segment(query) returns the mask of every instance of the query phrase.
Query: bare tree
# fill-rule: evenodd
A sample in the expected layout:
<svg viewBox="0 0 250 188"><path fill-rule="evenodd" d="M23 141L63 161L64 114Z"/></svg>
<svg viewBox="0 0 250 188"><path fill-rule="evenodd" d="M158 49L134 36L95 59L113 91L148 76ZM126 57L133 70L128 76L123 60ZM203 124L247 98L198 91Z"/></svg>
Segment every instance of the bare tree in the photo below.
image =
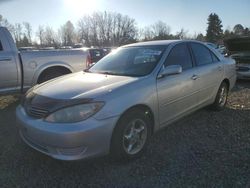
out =
<svg viewBox="0 0 250 188"><path fill-rule="evenodd" d="M80 39L84 42L86 46L118 46L129 43L134 41L137 34L137 30L135 20L128 17L129 16L124 16L118 13L106 12L96 12L89 16L86 16L79 20L78 25L78 34Z"/></svg>
<svg viewBox="0 0 250 188"><path fill-rule="evenodd" d="M67 21L61 28L59 31L62 43L65 46L71 46L75 43L76 39L75 29L73 23L72 25L71 21Z"/></svg>
<svg viewBox="0 0 250 188"><path fill-rule="evenodd" d="M119 40L118 38L119 43L117 44L125 44L133 42L135 42L135 37L137 33L137 29L136 27L135 20L130 18L127 16L122 16L121 19L121 35Z"/></svg>
<svg viewBox="0 0 250 188"><path fill-rule="evenodd" d="M141 31L140 38L142 41L146 41L153 40L154 36L152 29L152 27L151 26L148 26L144 27Z"/></svg>
<svg viewBox="0 0 250 188"><path fill-rule="evenodd" d="M91 30L90 39L93 47L94 46L99 46L99 35L100 37L99 33L98 28L99 30L98 26L99 22L98 24L98 13L93 13L92 18L91 20L90 18L90 32Z"/></svg>
<svg viewBox="0 0 250 188"><path fill-rule="evenodd" d="M142 38L143 41L154 40L163 40L172 38L174 37L170 34L171 28L165 22L159 21L149 26L147 26L143 29L143 33L141 38Z"/></svg>
<svg viewBox="0 0 250 188"><path fill-rule="evenodd" d="M79 42L83 42L87 47L91 46L90 35L90 31L91 17L89 16L85 16L79 20L78 23L78 34Z"/></svg>
<svg viewBox="0 0 250 188"><path fill-rule="evenodd" d="M188 30L183 29L185 28L180 28L182 29L178 32L177 31L176 37L179 39L186 39L189 37L187 36Z"/></svg>
<svg viewBox="0 0 250 188"><path fill-rule="evenodd" d="M106 46L110 44L111 40L111 36L112 30L111 25L112 27L112 14L105 11L104 13L100 12L95 14L96 19L98 24L99 36L99 44L102 46Z"/></svg>
<svg viewBox="0 0 250 188"><path fill-rule="evenodd" d="M32 42L32 29L31 24L27 22L23 22L24 30L24 38L25 36L28 40L28 42L31 46Z"/></svg>
<svg viewBox="0 0 250 188"><path fill-rule="evenodd" d="M165 22L159 21L157 22L153 25L152 26L152 30L154 37L154 39L166 39L170 34L170 26L168 26Z"/></svg>
<svg viewBox="0 0 250 188"><path fill-rule="evenodd" d="M44 37L44 44L45 46L49 46L58 47L59 43L58 37L52 27L48 26L45 28Z"/></svg>
<svg viewBox="0 0 250 188"><path fill-rule="evenodd" d="M36 33L36 37L37 36L39 40L40 46L44 46L45 38L45 31L44 26L41 25L40 24Z"/></svg>
<svg viewBox="0 0 250 188"><path fill-rule="evenodd" d="M16 23L13 27L13 33L14 39L16 43L16 44L18 47L22 46L23 31L22 25L20 23Z"/></svg>

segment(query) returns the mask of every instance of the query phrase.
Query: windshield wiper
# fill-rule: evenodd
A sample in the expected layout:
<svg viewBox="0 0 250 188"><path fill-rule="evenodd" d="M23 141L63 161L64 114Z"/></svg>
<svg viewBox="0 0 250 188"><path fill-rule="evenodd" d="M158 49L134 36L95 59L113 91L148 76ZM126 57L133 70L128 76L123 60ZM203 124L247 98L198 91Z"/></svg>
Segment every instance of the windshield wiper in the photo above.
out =
<svg viewBox="0 0 250 188"><path fill-rule="evenodd" d="M104 72L96 72L96 73L110 75L120 75L118 73L106 71Z"/></svg>
<svg viewBox="0 0 250 188"><path fill-rule="evenodd" d="M89 73L93 73L88 69L86 69L82 71Z"/></svg>

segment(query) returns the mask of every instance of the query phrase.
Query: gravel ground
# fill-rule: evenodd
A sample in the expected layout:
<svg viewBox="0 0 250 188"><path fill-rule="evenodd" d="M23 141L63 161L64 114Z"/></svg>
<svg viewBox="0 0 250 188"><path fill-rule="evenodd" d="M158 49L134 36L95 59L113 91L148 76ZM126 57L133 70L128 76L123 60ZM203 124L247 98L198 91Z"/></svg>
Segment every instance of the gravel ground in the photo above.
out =
<svg viewBox="0 0 250 188"><path fill-rule="evenodd" d="M220 112L213 112L206 109L203 109L169 126L158 133L154 136L149 145L148 149L140 159L123 164L111 162L108 157L99 158L86 161L65 162L52 159L29 148L20 139L15 124L15 116L14 111L18 101L0 111L0 187L82 187L86 186L93 187L250 187L250 110L250 82L239 82L230 95L226 109Z"/></svg>

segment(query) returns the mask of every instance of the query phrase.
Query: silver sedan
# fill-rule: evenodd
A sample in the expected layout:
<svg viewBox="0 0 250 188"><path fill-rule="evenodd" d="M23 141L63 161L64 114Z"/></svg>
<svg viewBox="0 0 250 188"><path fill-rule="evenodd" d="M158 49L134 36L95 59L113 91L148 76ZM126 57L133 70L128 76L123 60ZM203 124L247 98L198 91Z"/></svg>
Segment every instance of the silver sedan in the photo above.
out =
<svg viewBox="0 0 250 188"><path fill-rule="evenodd" d="M22 102L17 108L16 112L18 125L22 139L30 146L37 150L54 158L64 160L76 160L110 153L116 159L123 160L132 159L141 155L148 143L150 137L157 131L184 116L196 110L209 105L216 110L220 110L225 106L228 93L235 83L236 77L234 60L225 58L216 51L202 43L194 41L178 40L174 41L158 41L138 43L121 47L111 53L87 70L58 78L36 86L29 90L23 98Z"/></svg>

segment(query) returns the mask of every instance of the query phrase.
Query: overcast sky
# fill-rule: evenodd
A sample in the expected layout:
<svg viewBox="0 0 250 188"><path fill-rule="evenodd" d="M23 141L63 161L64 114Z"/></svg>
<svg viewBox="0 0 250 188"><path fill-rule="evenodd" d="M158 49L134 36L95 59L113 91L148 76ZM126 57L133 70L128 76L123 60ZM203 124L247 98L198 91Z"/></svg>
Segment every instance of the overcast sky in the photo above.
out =
<svg viewBox="0 0 250 188"><path fill-rule="evenodd" d="M207 25L207 18L209 14L213 12L218 14L222 21L224 28L231 27L239 23L246 27L250 27L250 0L0 0L0 13L3 17L7 18L10 23L14 23L26 21L32 23L33 30L37 29L38 25L50 25L56 30L68 20L70 20L75 24L85 14L90 14L95 11L110 11L117 12L128 15L136 20L138 26L141 27L152 24L159 20L166 22L171 28L171 32L174 34L182 28L184 28L189 31L189 34L192 34L201 32L205 34L205 32Z"/></svg>

